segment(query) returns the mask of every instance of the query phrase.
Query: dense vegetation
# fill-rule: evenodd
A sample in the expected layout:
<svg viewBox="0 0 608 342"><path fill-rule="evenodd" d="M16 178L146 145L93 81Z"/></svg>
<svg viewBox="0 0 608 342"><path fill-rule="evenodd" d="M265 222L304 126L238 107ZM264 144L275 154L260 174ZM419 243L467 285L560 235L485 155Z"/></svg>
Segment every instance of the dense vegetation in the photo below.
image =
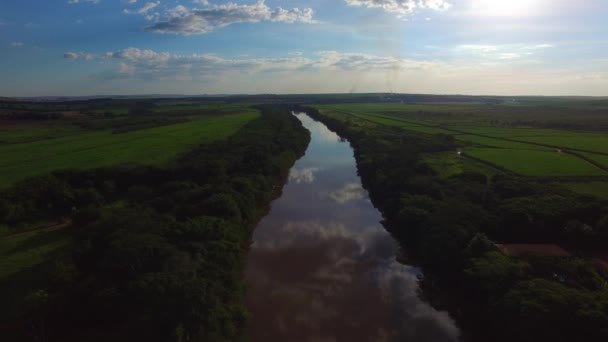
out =
<svg viewBox="0 0 608 342"><path fill-rule="evenodd" d="M359 172L373 202L382 211L386 226L424 268L426 276L422 284L425 294L436 306L446 306L461 322L472 339L482 341L605 341L608 337L608 287L605 274L600 274L591 264L588 257L597 249L604 249L608 244L608 202L594 197L586 197L533 179L502 172L482 172L470 169L443 175L435 170L429 162L428 155L453 153L459 145L453 136L445 134L419 134L393 126L374 123L342 113L322 113L312 108L297 108L305 111L351 142L354 148ZM522 256L518 258L506 256L496 248L494 241L505 243L559 243L576 252L575 256L566 258ZM438 296L439 292L449 296Z"/></svg>
<svg viewBox="0 0 608 342"><path fill-rule="evenodd" d="M304 151L310 137L299 121L282 107L259 107L262 115L244 126L234 135L226 140L199 145L170 165L158 166L141 165L60 171L19 182L0 193L0 222L11 227L24 229L39 221L63 221L68 226L58 230L70 239L42 264L0 278L0 290L13 292L3 294L2 334L7 340L66 341L234 341L240 339L246 315L242 300L243 290L241 276L244 255L253 229L289 168ZM29 244L40 244L35 235Z"/></svg>

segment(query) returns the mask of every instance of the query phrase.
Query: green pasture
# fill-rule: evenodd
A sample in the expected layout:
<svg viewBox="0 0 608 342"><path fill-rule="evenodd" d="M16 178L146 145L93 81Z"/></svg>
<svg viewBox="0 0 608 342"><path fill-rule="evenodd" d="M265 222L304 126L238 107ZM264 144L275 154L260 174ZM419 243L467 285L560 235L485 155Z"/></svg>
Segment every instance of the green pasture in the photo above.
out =
<svg viewBox="0 0 608 342"><path fill-rule="evenodd" d="M579 154L607 168L608 168L608 155L604 155L591 153L582 152L578 152L578 154Z"/></svg>
<svg viewBox="0 0 608 342"><path fill-rule="evenodd" d="M466 150L466 154L493 164L510 171L527 176L606 176L608 173L586 161L569 154L560 153L553 151L545 151L510 149L482 148L472 148Z"/></svg>
<svg viewBox="0 0 608 342"><path fill-rule="evenodd" d="M79 128L73 125L60 123L62 124L36 124L20 125L0 127L0 146L8 144L13 144L43 140L53 139L59 137L63 137L71 134L75 134L81 132Z"/></svg>
<svg viewBox="0 0 608 342"><path fill-rule="evenodd" d="M250 111L242 114L202 118L183 123L140 130L119 134L114 134L108 131L84 131L79 134L74 134L49 140L36 141L19 144L0 145L0 179L0 186L5 186L21 179L50 172L57 169L78 168L92 168L124 163L136 163L155 164L165 162L181 152L197 144L225 138L235 133L245 124L258 116L256 112Z"/></svg>
<svg viewBox="0 0 608 342"><path fill-rule="evenodd" d="M351 104L319 105L319 109L325 112L329 111L383 125L400 127L413 132L431 134L443 133L453 135L456 139L464 144L464 153L504 169L527 176L604 176L606 172L579 157L569 154L557 153L556 149L573 150L598 164L608 166L608 134L582 132L550 128L505 126L492 119L508 118L509 111L514 111L503 106L491 106L479 104L409 104L387 103L357 103ZM521 104L513 114L525 118L526 111L531 111L543 120L558 120L565 117L571 119L575 118L577 113L570 113L575 109L577 104L573 102L569 107L552 107L542 108ZM456 165L440 165L437 169L446 168L441 174L450 173Z"/></svg>
<svg viewBox="0 0 608 342"><path fill-rule="evenodd" d="M555 149L547 147L529 144L506 140L494 138L490 138L482 136L470 135L455 135L455 138L459 141L471 144L489 147L508 149L536 150L554 151Z"/></svg>
<svg viewBox="0 0 608 342"><path fill-rule="evenodd" d="M582 133L575 134L569 133L561 136L557 135L534 137L526 137L518 138L518 140L529 142L538 143L562 147L566 149L573 149L587 151L591 152L608 153L608 134Z"/></svg>

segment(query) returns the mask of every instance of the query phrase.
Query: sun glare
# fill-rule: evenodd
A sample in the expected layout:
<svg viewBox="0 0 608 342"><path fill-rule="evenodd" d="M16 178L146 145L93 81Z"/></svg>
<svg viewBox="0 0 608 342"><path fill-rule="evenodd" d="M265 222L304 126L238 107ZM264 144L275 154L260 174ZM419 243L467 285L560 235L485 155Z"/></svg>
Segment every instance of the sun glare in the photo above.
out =
<svg viewBox="0 0 608 342"><path fill-rule="evenodd" d="M538 13L541 0L473 0L473 10L481 15L494 16L507 16L511 17L522 16L529 16Z"/></svg>

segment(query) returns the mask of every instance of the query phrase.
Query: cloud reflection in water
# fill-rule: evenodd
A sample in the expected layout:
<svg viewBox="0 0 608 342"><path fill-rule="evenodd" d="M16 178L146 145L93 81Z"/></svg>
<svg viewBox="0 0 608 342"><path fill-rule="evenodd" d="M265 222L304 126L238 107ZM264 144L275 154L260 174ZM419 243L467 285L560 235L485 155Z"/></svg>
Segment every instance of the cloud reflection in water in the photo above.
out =
<svg viewBox="0 0 608 342"><path fill-rule="evenodd" d="M286 222L278 231L271 241L255 241L250 252L247 274L248 292L248 306L253 316L250 320L250 333L253 340L326 341L431 341L436 342L458 340L458 330L447 314L435 310L417 297L417 283L418 269L397 263L394 257L397 247L393 239L380 227L369 227L363 232L354 233L341 223L323 223L316 221ZM273 329L265 329L270 324Z"/></svg>
<svg viewBox="0 0 608 342"><path fill-rule="evenodd" d="M389 341L450 342L459 340L459 331L449 316L432 308L418 297L418 277L421 273L417 268L396 263L398 245L380 225L381 215L371 204L358 176L352 148L322 124L302 114L297 116L311 133L312 140L304 157L297 162L290 174L290 182L283 190L283 195L273 203L271 212L258 225L247 261L246 277L247 291L247 306L251 314L248 324L248 335L252 341Z"/></svg>
<svg viewBox="0 0 608 342"><path fill-rule="evenodd" d="M347 202L359 200L367 198L367 193L359 183L347 183L341 188L330 193L329 192L329 197L340 204L348 203Z"/></svg>
<svg viewBox="0 0 608 342"><path fill-rule="evenodd" d="M315 174L321 169L317 167L310 167L306 168L298 169L294 167L290 170L289 175L289 181L293 181L297 183L311 183L315 181Z"/></svg>

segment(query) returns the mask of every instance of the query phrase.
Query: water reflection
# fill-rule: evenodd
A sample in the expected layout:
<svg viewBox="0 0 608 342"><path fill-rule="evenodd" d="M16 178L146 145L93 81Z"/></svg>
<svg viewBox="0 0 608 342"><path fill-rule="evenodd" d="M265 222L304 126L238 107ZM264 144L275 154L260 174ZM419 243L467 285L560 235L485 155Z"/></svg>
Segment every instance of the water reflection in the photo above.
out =
<svg viewBox="0 0 608 342"><path fill-rule="evenodd" d="M282 197L274 202L270 214L261 221L255 233L246 271L247 291L247 304L252 316L249 321L248 331L252 341L454 341L458 339L458 330L446 313L438 312L417 297L419 269L396 263L397 244L379 224L381 216L370 203L357 175L352 148L324 126L303 115L299 117L312 134L312 141L305 157L298 161L290 174L289 182L284 189Z"/></svg>
<svg viewBox="0 0 608 342"><path fill-rule="evenodd" d="M321 170L317 167L311 167L299 169L295 167L290 170L289 175L289 181L294 181L297 183L310 183L314 182L315 178L315 173Z"/></svg>

